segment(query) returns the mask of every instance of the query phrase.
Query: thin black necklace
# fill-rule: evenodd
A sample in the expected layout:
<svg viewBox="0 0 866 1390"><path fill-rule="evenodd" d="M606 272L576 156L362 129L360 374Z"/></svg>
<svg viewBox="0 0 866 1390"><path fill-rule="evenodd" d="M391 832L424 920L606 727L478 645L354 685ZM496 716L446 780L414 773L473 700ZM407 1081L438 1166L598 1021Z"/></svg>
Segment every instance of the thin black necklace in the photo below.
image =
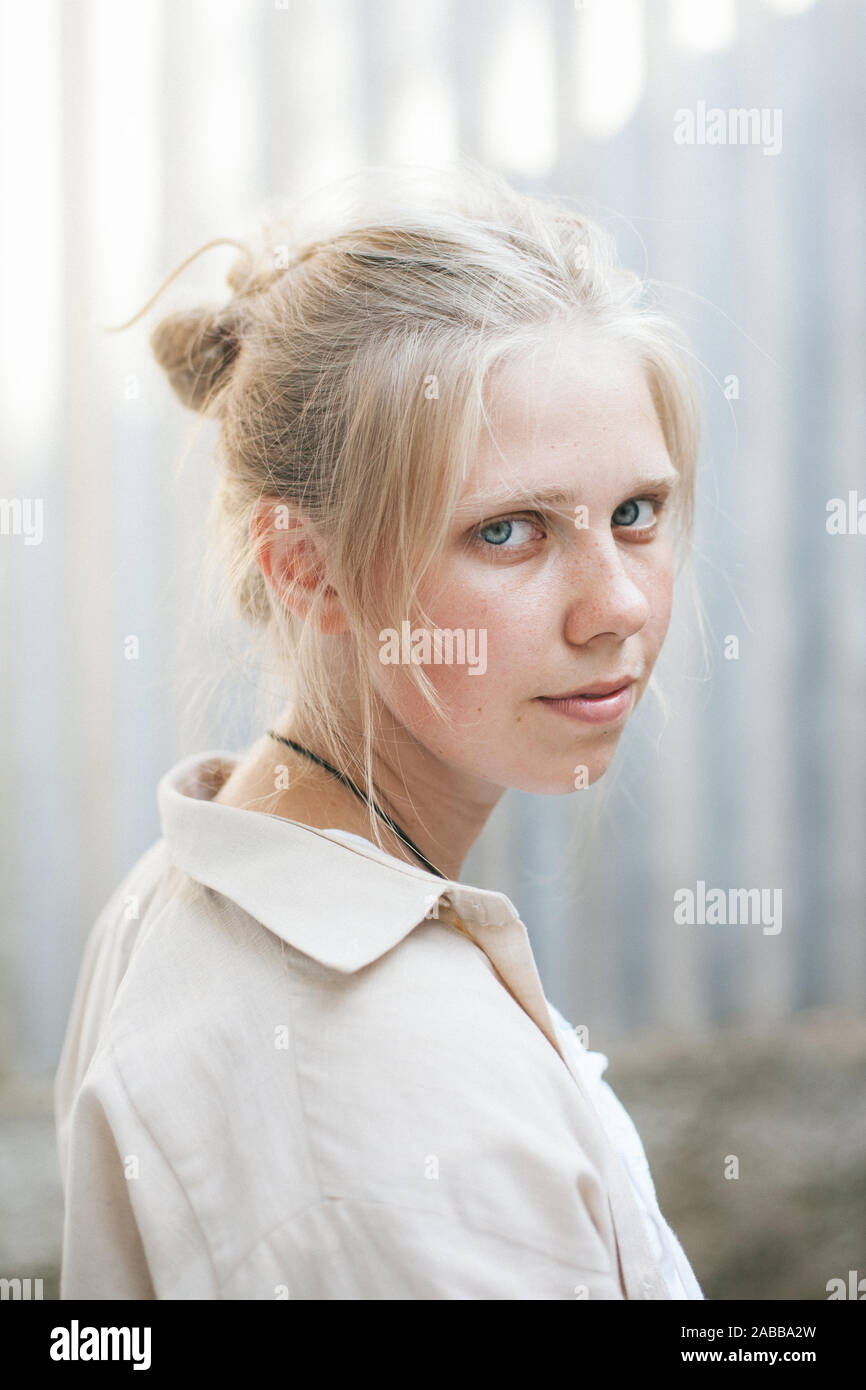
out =
<svg viewBox="0 0 866 1390"><path fill-rule="evenodd" d="M446 878L420 851L409 838L389 816L370 798L364 795L351 779L320 757L293 740L285 738L272 730L267 730L268 735L310 758L331 773L352 790L357 797L366 805L372 805L374 810L425 865L433 873L441 878Z"/></svg>

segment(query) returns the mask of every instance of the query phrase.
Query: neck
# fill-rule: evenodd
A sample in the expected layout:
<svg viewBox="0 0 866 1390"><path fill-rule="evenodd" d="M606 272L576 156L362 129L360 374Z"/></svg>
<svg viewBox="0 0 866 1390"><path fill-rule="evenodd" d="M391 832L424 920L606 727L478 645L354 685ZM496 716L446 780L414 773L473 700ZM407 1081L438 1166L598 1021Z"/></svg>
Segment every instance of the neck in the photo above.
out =
<svg viewBox="0 0 866 1390"><path fill-rule="evenodd" d="M384 718L380 718L373 753L373 785L376 803L445 878L459 880L464 859L483 828L502 790L485 785L486 797L478 794L473 801L469 788L460 784L459 776L438 761L408 733ZM345 829L372 839L369 811L350 789L313 760L266 735L250 756L261 763L272 788L274 760L289 767L290 786L268 807L273 813L323 828ZM318 730L288 712L271 726L276 733L325 759L350 778L362 793L369 790L362 772L342 765ZM402 839L380 817L375 817L383 849L415 866L426 868ZM360 750L360 736L350 742Z"/></svg>

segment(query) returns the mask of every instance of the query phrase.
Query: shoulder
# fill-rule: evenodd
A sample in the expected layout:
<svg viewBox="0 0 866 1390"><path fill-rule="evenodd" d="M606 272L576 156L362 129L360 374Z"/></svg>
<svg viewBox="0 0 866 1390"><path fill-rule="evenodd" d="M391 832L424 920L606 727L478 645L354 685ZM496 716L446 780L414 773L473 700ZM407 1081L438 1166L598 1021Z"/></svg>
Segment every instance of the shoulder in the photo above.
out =
<svg viewBox="0 0 866 1390"><path fill-rule="evenodd" d="M139 939L73 1113L73 1146L86 1153L95 1110L108 1119L118 1154L148 1153L152 1182L135 1187L138 1220L160 1241L173 1225L196 1232L218 1285L238 1297L273 1297L272 1286L299 1279L305 1287L359 1287L365 1260L382 1260L382 1289L402 1266L409 1285L426 1286L419 1262L430 1261L429 1277L441 1290L465 1285L476 1293L382 1293L388 1297L484 1296L500 1259L511 1258L517 1282L541 1265L570 1298L576 1269L594 1270L603 1283L610 1271L603 1187L579 1144L578 1094L554 1048L505 988L484 953L455 929L434 919L423 920L397 945L358 971L340 972L294 950L216 894L181 907L169 900Z"/></svg>
<svg viewBox="0 0 866 1390"><path fill-rule="evenodd" d="M412 1109L446 1094L465 1096L473 1084L483 1087L492 1105L498 1097L505 1104L549 1068L556 1078L565 1069L544 1035L504 987L484 952L450 925L432 919L419 921L398 943L358 970L338 970L289 945L222 896L201 888L180 899L166 900L157 919L144 924L107 1017L102 1038L136 1097L151 1095L153 1105L163 1113L165 1092L187 1088L192 1077L200 1090L224 1095L279 1088L285 1106L287 1075L293 1082L293 1099L310 1123L325 1106L340 1106L346 1124L357 1109L398 1094L414 1098ZM350 938L358 929L349 905L340 927Z"/></svg>

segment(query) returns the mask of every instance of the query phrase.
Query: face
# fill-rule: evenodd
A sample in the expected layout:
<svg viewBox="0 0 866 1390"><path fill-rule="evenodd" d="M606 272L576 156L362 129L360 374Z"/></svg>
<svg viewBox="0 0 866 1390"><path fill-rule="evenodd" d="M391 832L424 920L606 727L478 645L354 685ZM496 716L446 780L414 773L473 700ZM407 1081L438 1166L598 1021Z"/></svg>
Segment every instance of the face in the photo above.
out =
<svg viewBox="0 0 866 1390"><path fill-rule="evenodd" d="M491 378L487 404L491 420L453 518L446 550L420 595L432 627L466 632L466 663L426 660L424 668L449 717L449 728L438 721L395 664L373 663L377 688L399 723L436 758L458 772L502 788L557 795L596 781L608 767L628 718L644 692L669 624L674 566L665 515L677 481L641 364L627 348L590 340L580 331L570 330L548 340L536 354L502 365Z"/></svg>

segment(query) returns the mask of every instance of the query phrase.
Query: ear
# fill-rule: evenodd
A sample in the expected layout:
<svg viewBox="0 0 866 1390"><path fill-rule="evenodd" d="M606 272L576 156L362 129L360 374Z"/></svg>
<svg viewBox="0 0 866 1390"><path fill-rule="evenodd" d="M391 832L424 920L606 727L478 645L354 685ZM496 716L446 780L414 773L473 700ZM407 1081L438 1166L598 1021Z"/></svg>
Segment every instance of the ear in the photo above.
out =
<svg viewBox="0 0 866 1390"><path fill-rule="evenodd" d="M314 535L312 524L300 508L273 497L264 497L257 503L250 517L249 536L255 560L274 597L299 617L306 618L317 593L323 591L319 603L317 628L320 632L330 634L347 631L349 626L343 607L335 591L326 581L327 571L320 541Z"/></svg>

